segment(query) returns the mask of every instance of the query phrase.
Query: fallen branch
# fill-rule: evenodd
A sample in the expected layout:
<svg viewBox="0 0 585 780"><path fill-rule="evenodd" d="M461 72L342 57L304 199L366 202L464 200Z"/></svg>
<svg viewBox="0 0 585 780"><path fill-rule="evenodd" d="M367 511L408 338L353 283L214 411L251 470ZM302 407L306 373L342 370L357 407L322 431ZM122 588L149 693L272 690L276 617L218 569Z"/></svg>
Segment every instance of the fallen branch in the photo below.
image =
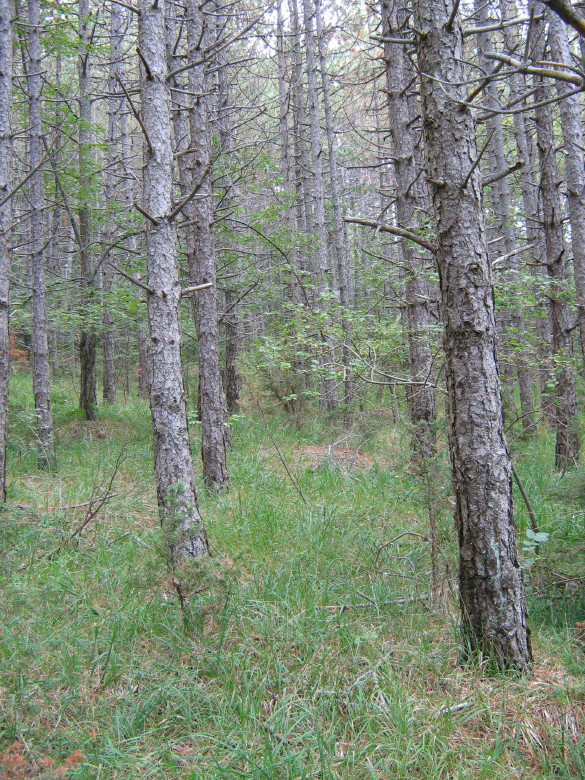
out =
<svg viewBox="0 0 585 780"><path fill-rule="evenodd" d="M422 534L414 532L407 531L400 534L391 540L387 542L380 546L377 552L376 557L374 562L374 566L377 567L378 561L381 553L384 549L398 541L400 539L406 536L414 536L419 538L428 543L431 541L428 537Z"/></svg>
<svg viewBox="0 0 585 780"><path fill-rule="evenodd" d="M350 609L359 609L368 608L374 606L377 608L381 607L411 603L428 600L429 597L426 593L420 596L407 598L399 598L388 601L378 602L371 600L365 603L321 606L321 609L342 613Z"/></svg>
<svg viewBox="0 0 585 780"><path fill-rule="evenodd" d="M51 560L60 552L64 545L70 542L84 530L96 517L107 501L115 494L111 492L111 488L118 473L124 452L124 448L122 448L117 457L111 474L109 478L104 492L99 495L94 496L84 504L88 507L83 519L63 543L53 550L40 558L45 558Z"/></svg>

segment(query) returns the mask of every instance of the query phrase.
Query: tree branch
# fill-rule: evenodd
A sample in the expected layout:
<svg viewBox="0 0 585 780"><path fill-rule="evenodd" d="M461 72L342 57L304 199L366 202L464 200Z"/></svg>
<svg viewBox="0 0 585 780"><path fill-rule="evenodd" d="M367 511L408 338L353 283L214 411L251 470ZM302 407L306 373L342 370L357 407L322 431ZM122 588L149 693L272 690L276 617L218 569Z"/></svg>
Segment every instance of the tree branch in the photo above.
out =
<svg viewBox="0 0 585 780"><path fill-rule="evenodd" d="M434 254L438 251L435 246L411 231L400 228L379 223L374 220L350 217L344 217L344 222L353 224L357 224L373 228L381 232L387 232L400 237L414 242Z"/></svg>

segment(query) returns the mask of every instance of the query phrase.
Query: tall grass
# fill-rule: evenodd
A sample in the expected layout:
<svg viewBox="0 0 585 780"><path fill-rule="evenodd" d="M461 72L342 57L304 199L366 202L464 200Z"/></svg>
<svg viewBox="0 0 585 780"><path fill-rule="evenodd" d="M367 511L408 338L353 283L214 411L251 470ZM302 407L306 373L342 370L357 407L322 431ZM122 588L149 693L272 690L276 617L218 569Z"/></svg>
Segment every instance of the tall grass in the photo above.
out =
<svg viewBox="0 0 585 780"><path fill-rule="evenodd" d="M427 535L428 509L424 488L408 463L408 431L374 410L359 416L349 434L335 418L308 417L301 424L273 411L264 420L251 411L234 421L230 491L217 495L200 493L201 510L208 527L213 557L179 573L190 602L192 620L186 626L164 560L155 499L148 408L141 400L102 409L98 422L85 424L77 414L73 387L57 387L54 400L59 462L56 475L37 471L28 378L17 375L12 392L9 505L2 511L0 722L0 777L141 778L410 778L583 778L584 656L576 640L575 622L585 619L582 591L561 578L582 576L583 527L579 492L563 493L550 466L550 442L543 436L515 453L517 466L543 528L552 535L527 573L536 648L536 668L532 680L484 676L481 668L460 668L454 575L456 554L445 450L439 456L433 499L440 523L443 594L438 604L429 602L430 552L423 538L406 536L377 555L382 545L407 530ZM113 496L81 534L69 538L86 510L62 508L84 503L103 488L122 447L124 453ZM520 535L530 526L518 499ZM327 447L344 437L342 458ZM199 444L193 431L197 465Z"/></svg>

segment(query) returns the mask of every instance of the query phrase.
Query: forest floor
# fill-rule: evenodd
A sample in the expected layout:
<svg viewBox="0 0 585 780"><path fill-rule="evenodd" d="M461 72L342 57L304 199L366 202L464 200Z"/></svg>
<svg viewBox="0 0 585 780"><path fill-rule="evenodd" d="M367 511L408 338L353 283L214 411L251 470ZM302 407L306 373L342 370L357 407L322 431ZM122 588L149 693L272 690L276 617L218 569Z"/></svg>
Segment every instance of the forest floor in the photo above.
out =
<svg viewBox="0 0 585 780"><path fill-rule="evenodd" d="M378 403L357 414L348 430L338 418L307 413L301 422L275 411L264 398L265 419L251 406L233 421L234 445L230 454L231 489L217 496L201 491L200 508L208 529L213 557L177 574L189 596L189 613L182 612L166 565L158 524L147 403L134 400L101 410L98 422L81 422L72 385L57 385L53 395L59 462L56 474L40 473L36 464L29 378L23 374L14 377L11 405L9 504L3 511L0 574L0 778L112 778L264 779L469 778L585 778L585 625L585 477L585 469L561 478L552 469L553 443L543 431L531 442L512 442L516 465L547 541L537 551L526 534L528 522L520 497L515 498L530 604L536 667L530 679L488 674L480 662L464 668L458 664L459 635L455 589L456 547L445 449L439 453L433 477L426 487L409 462L408 430ZM437 518L440 542L438 598L430 600L429 506ZM86 503L103 495L122 452L110 496L93 519ZM199 483L197 425L192 425Z"/></svg>

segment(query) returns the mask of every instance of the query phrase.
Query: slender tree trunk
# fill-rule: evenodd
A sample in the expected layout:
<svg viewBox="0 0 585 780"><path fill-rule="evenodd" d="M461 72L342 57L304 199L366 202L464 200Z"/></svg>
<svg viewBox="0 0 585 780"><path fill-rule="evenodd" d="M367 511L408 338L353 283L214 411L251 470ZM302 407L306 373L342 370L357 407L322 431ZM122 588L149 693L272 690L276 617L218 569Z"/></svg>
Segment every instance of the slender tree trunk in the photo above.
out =
<svg viewBox="0 0 585 780"><path fill-rule="evenodd" d="M409 87L414 77L404 46L386 43L384 49L389 118L394 164L397 220L400 227L416 231L420 224L419 215L423 206L422 179L414 135L414 119ZM428 286L424 277L424 261L419 258L419 253L410 242L402 241L400 245L401 261L406 270L406 328L409 347L410 374L417 381L431 381L432 357L429 344L430 330L430 316L428 306ZM407 395L413 428L412 443L414 454L424 460L434 456L436 446L435 429L436 412L434 393L431 387L411 387ZM406 18L404 14L401 22L397 3L392 0L381 0L382 28L384 37L402 37L402 26Z"/></svg>
<svg viewBox="0 0 585 780"><path fill-rule="evenodd" d="M226 352L225 363L226 367L225 378L225 391L227 407L229 414L237 414L240 407L240 395L242 383L237 364L240 340L237 310L237 296L228 288L225 295L226 313L224 317L224 329L226 341Z"/></svg>
<svg viewBox="0 0 585 780"><path fill-rule="evenodd" d="M6 456L8 433L8 406L10 363L9 324L10 302L11 246L12 204L10 199L0 207L0 503L6 503ZM12 24L14 9L12 0L0 0L0 200L4 200L11 190L12 182L12 130L11 126L12 104L13 51Z"/></svg>
<svg viewBox="0 0 585 780"><path fill-rule="evenodd" d="M87 316L91 311L95 301L95 281L90 244L92 224L89 190L91 180L93 131L92 126L93 116L90 92L90 49L91 26L89 0L79 0L78 10L79 16L79 42L78 65L79 95L79 144L78 148L79 164L79 223L81 283L82 289L82 328L80 336L79 349L81 374L80 379L80 407L84 412L87 420L95 420L97 412L96 359L97 336L90 320Z"/></svg>
<svg viewBox="0 0 585 780"><path fill-rule="evenodd" d="M152 382L152 373L148 351L148 334L140 330L137 335L137 342L139 362L139 372L138 391L140 396L148 399Z"/></svg>
<svg viewBox="0 0 585 780"><path fill-rule="evenodd" d="M333 230L333 241L341 309L341 328L343 335L344 402L349 405L353 399L353 382L351 376L351 324L349 278L349 259L345 242L340 187L341 178L338 164L334 133L334 122L330 94L321 5L321 0L315 0L316 35L320 69L328 153L332 208L334 221Z"/></svg>
<svg viewBox="0 0 585 780"><path fill-rule="evenodd" d="M461 105L466 99L463 41L457 16L449 23L454 11L452 0L416 0L414 17L421 84L423 126L437 230L437 258L445 328L444 344L450 427L450 443L459 537L459 578L461 610L466 649L481 652L497 667L529 670L532 657L522 574L517 559L515 524L513 514L511 462L505 440L501 398L496 357L496 332L492 283L481 204L481 184L476 165L477 153L474 122L470 111Z"/></svg>
<svg viewBox="0 0 585 780"><path fill-rule="evenodd" d="M123 172L120 126L120 118L124 107L122 99L116 95L121 91L118 80L122 78L124 56L123 47L124 34L127 26L126 10L113 2L110 6L110 53L109 76L108 137L108 167L106 177L106 212L111 216L106 227L106 242L110 245L114 239L115 229L112 206L116 200L117 190L117 181ZM102 339L103 363L103 400L107 403L116 403L116 376L115 367L116 341L114 329L114 319L111 309L111 296L115 278L112 267L106 261L102 267L102 284L103 294L102 317L103 332Z"/></svg>
<svg viewBox="0 0 585 780"><path fill-rule="evenodd" d="M313 36L313 11L310 0L303 0L307 85L311 143L310 148L313 191L312 196L314 236L312 236L316 258L313 265L318 295L318 309L326 313L329 303L328 298L329 286L327 279L328 267L328 245L325 212L325 199L322 156L323 150L320 126L320 114L316 78L315 46ZM335 369L336 359L331 337L327 332L329 324L324 317L322 330L323 344L319 351L319 358L322 372L320 405L322 409L330 411L336 408L339 403L336 380L332 375Z"/></svg>
<svg viewBox="0 0 585 780"><path fill-rule="evenodd" d="M40 0L28 0L28 87L30 135L29 150L30 170L34 171L30 180L29 200L30 204L31 246L32 313L33 319L32 350L33 388L35 403L38 440L38 458L41 468L52 468L55 463L55 453L50 392L50 381L45 265L44 195L43 172L40 166L43 155L41 108L42 71L40 33Z"/></svg>
<svg viewBox="0 0 585 780"><path fill-rule="evenodd" d="M535 76L535 113L538 153L540 165L540 189L546 248L546 266L550 282L548 295L552 324L553 347L556 377L556 395L555 418L556 439L555 464L558 469L572 468L579 461L579 441L576 416L577 412L576 379L573 361L572 331L568 306L565 299L566 279L565 243L563 234L561 198L559 193L560 177L556 160L554 131L551 105L539 105L551 97L551 89L540 76ZM534 62L543 61L545 53L545 25L540 21L533 23L533 37L531 43L531 56Z"/></svg>
<svg viewBox="0 0 585 780"><path fill-rule="evenodd" d="M520 270L518 256L515 252L517 244L514 223L514 215L508 176L503 176L491 185L490 197L494 222L497 233L496 238L503 237L496 245L498 255L509 255L508 259L498 266L498 273L503 281L518 281ZM511 381L515 366L518 382L522 425L525 435L535 430L534 403L531 378L523 348L517 347L513 353L507 343L503 343L499 352L505 356ZM486 118L486 129L489 141L489 172L492 177L501 176L509 167L505 149L504 131L501 114L496 113ZM508 339L511 331L514 342L523 338L526 325L522 309L510 307L502 311L503 338ZM484 73L491 73L492 62L487 56L493 52L491 33L487 32L477 36L479 63ZM499 110L500 104L494 81L483 90L484 106L489 114L491 109ZM481 0L475 0L476 19L480 26L489 27L490 21L489 5ZM510 407L515 408L513 384L509 382Z"/></svg>
<svg viewBox="0 0 585 780"><path fill-rule="evenodd" d="M545 273L546 257L546 248L544 235L540 222L537 196L538 186L536 175L537 162L527 125L525 113L518 111L513 117L518 159L524 163L519 173L522 196L522 207L527 243L530 247L529 257L535 269L534 276L537 281ZM536 318L536 328L538 336L538 355L541 366L539 371L541 391L545 389L552 366L552 327L548 306L543 315ZM513 72L508 79L508 87L510 91L510 103L521 104L522 96L526 91L525 81L521 74ZM500 0L500 9L503 20L513 19L519 15L515 0ZM512 51L519 45L514 27L506 27L503 31L504 39L508 50ZM543 396L542 411L545 417L554 421L554 407L548 400L548 393ZM518 377L525 381L529 375L523 373ZM524 393L528 397L528 387Z"/></svg>
<svg viewBox="0 0 585 780"><path fill-rule="evenodd" d="M210 169L211 165L211 138L209 128L208 90L210 86L205 74L205 63L189 69L189 91L195 95L189 113L189 146L191 150L188 155L189 190L199 184L198 195L190 201L185 210L189 223L187 257L192 285L211 283L210 287L194 293L192 298L199 353L199 391L204 479L207 486L218 490L228 485L229 478L227 464L227 447L229 443L229 425L221 374L216 263L213 229L213 204ZM191 62L200 60L209 39L205 29L206 19L196 0L190 0L188 7L188 49Z"/></svg>
<svg viewBox="0 0 585 780"><path fill-rule="evenodd" d="M571 230L571 239L581 350L585 368L585 166L584 137L579 99L577 95L567 95L571 90L565 82L557 81L557 93L563 99L559 102L564 150L564 162ZM551 54L553 59L569 66L573 65L569 44L566 25L556 14L549 11L547 15L549 19Z"/></svg>
<svg viewBox="0 0 585 780"><path fill-rule="evenodd" d="M152 374L150 401L153 430L158 503L171 561L175 564L208 554L207 538L198 509L188 431L186 403L181 366L180 305L180 295L175 228L170 218L172 207L172 163L173 159L169 87L165 51L165 0L141 0L139 20L139 47L146 64L142 67L141 80L142 119L151 145L146 151L143 194L145 210L154 218L155 223L148 221L146 237L148 284L154 293L148 295L149 347Z"/></svg>

